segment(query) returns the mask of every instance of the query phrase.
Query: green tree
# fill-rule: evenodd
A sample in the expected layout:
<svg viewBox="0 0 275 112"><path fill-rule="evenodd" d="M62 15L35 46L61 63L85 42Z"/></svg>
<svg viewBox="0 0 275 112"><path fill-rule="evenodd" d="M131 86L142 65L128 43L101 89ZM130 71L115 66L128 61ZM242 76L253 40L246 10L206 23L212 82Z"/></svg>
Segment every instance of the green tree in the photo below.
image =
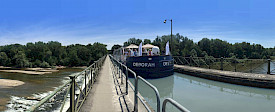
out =
<svg viewBox="0 0 275 112"><path fill-rule="evenodd" d="M111 49L111 50L112 55L114 50L122 47L121 45L116 44L114 45L113 45Z"/></svg>
<svg viewBox="0 0 275 112"><path fill-rule="evenodd" d="M144 39L143 43L144 45L147 44L151 44L151 40L149 39Z"/></svg>
<svg viewBox="0 0 275 112"><path fill-rule="evenodd" d="M0 66L8 66L10 64L10 60L6 54L5 52L0 52Z"/></svg>
<svg viewBox="0 0 275 112"><path fill-rule="evenodd" d="M142 41L141 39L131 38L129 39L127 40L129 41L124 42L124 46L123 44L124 48L125 46L129 46L131 44L139 45Z"/></svg>
<svg viewBox="0 0 275 112"><path fill-rule="evenodd" d="M14 60L16 67L22 68L25 67L32 67L29 65L31 65L29 61L27 59L24 52L20 51L13 57L13 61Z"/></svg>
<svg viewBox="0 0 275 112"><path fill-rule="evenodd" d="M91 62L95 61L108 53L106 46L107 46L107 45L100 43L97 42L93 44L90 50L91 50L92 56L92 57L95 59L91 60Z"/></svg>
<svg viewBox="0 0 275 112"><path fill-rule="evenodd" d="M211 52L211 48L210 50L211 46L211 41L208 39L206 38L204 38L198 42L198 45L202 51L204 51L208 54L212 53Z"/></svg>

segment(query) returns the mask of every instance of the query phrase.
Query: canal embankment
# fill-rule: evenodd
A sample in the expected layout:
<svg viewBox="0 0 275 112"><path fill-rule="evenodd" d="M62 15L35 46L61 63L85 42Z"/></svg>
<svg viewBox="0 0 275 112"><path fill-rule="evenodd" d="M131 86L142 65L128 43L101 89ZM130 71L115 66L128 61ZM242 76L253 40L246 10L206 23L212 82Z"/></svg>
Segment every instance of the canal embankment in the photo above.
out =
<svg viewBox="0 0 275 112"><path fill-rule="evenodd" d="M207 79L224 82L228 83L241 85L248 86L273 89L275 88L275 75L260 74L250 73L235 72L218 70L201 68L197 67L193 67L182 65L176 65L175 63L174 67L174 71L176 72L183 73L189 75Z"/></svg>

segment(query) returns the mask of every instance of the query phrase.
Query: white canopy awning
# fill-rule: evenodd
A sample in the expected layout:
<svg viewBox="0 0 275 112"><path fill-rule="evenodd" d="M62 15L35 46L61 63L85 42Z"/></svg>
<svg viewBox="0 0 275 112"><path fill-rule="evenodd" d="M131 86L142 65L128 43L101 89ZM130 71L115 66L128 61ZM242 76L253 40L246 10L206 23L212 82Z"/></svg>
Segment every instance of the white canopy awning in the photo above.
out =
<svg viewBox="0 0 275 112"><path fill-rule="evenodd" d="M130 45L124 48L130 49L131 48L138 48L138 46L133 44Z"/></svg>
<svg viewBox="0 0 275 112"><path fill-rule="evenodd" d="M147 45L143 45L142 48L151 48L156 47L156 46L149 44L145 44Z"/></svg>

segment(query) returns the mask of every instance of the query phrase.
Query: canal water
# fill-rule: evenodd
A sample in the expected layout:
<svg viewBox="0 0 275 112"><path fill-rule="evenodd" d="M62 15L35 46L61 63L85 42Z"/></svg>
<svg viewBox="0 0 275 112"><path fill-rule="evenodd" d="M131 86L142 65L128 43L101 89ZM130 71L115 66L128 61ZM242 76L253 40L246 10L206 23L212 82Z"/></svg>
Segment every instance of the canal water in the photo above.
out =
<svg viewBox="0 0 275 112"><path fill-rule="evenodd" d="M3 79L9 79L23 81L25 84L16 87L10 88L0 88L0 111L24 111L24 109L29 108L29 107L37 102L36 100L27 100L28 97L32 97L41 98L46 96L56 88L64 83L64 81L69 80L68 75L82 71L82 69L81 69L65 68L67 69L62 69L58 72L55 72L51 74L37 75L32 75L13 73L8 73L0 72L0 78Z"/></svg>
<svg viewBox="0 0 275 112"><path fill-rule="evenodd" d="M157 87L160 93L161 103L166 98L171 98L175 100L191 111L196 112L257 112L274 112L275 98L275 90L271 89L266 89L236 85L199 78L179 73L174 73L174 75L168 77L156 79L146 79L151 83ZM142 95L149 103L156 110L156 97L152 89L151 89L146 85L139 80L139 89ZM170 112L177 112L177 109L169 104L168 103L167 108Z"/></svg>

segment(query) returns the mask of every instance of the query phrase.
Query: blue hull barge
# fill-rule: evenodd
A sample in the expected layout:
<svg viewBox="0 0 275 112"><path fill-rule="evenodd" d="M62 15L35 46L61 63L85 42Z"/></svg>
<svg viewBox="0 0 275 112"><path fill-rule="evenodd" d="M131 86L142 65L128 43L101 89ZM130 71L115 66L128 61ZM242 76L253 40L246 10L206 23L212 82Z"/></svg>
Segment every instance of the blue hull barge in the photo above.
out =
<svg viewBox="0 0 275 112"><path fill-rule="evenodd" d="M142 46L142 42L139 46L132 44L127 47L123 47L118 49L113 52L114 58L123 63L127 65L126 66L132 70L138 75L144 78L158 78L165 77L171 75L173 75L173 70L174 62L172 56L171 54L170 56L169 46L166 46L166 53L161 55L160 50L158 46L154 46L150 44L147 44Z"/></svg>
<svg viewBox="0 0 275 112"><path fill-rule="evenodd" d="M127 57L126 62L127 67L128 67L134 71L136 72L136 74L145 78L159 78L168 76L173 75L173 65L174 67L173 59L171 55L168 55L164 56L145 56L131 57Z"/></svg>

